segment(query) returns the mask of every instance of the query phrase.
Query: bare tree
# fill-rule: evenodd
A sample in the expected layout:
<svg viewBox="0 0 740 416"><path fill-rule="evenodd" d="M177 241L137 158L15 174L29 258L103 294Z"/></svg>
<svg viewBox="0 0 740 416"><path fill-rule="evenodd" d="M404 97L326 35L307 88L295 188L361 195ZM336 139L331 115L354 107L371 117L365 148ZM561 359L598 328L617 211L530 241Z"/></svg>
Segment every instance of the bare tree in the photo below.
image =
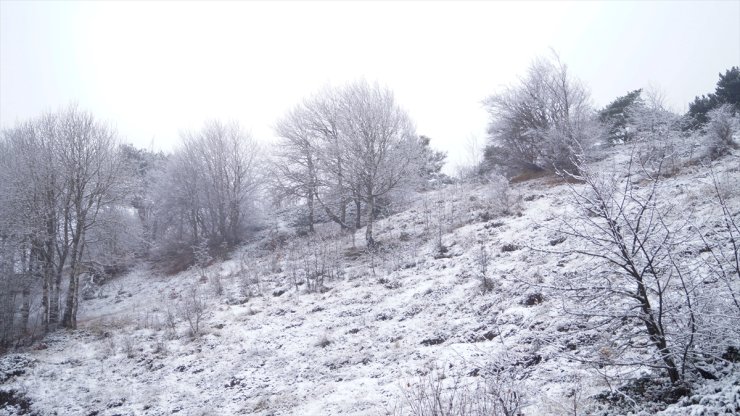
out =
<svg viewBox="0 0 740 416"><path fill-rule="evenodd" d="M337 89L326 89L300 104L278 123L277 132L282 138L278 154L276 167L278 187L282 192L306 200L311 218L314 212L314 201L318 202L328 217L345 229L355 230L361 226L362 207L365 207L367 246L374 246L373 225L379 200L408 183L422 172L422 158L423 142L416 136L413 124L405 111L398 106L391 91L376 84L359 81ZM354 202L355 221L352 225L346 220L348 202Z"/></svg>
<svg viewBox="0 0 740 416"><path fill-rule="evenodd" d="M69 235L70 245L70 273L62 325L68 328L76 328L76 320L79 296L79 277L81 269L81 263L86 247L86 233L95 225L100 209L115 202L121 197L114 189L121 179L122 161L117 150L118 143L116 133L106 125L95 120L91 114L71 107L61 115L59 127L61 174L64 179L68 194L70 222L64 226Z"/></svg>
<svg viewBox="0 0 740 416"><path fill-rule="evenodd" d="M473 178L479 171L484 160L484 143L482 143L476 135L471 134L466 139L464 143L464 158L455 168L457 176L459 180L467 180Z"/></svg>
<svg viewBox="0 0 740 416"><path fill-rule="evenodd" d="M20 240L27 240L29 245L29 272L35 268L42 277L43 294L42 299L43 315L42 319L46 327L58 323L62 274L68 251L63 225L68 217L68 200L63 179L58 174L60 170L59 149L56 127L58 115L49 113L35 120L19 124L14 128L4 132L4 140L7 152L3 164L5 193L7 212L6 233L22 236Z"/></svg>
<svg viewBox="0 0 740 416"><path fill-rule="evenodd" d="M276 163L275 187L277 196L291 195L298 198L298 202L305 201L309 211L309 229L315 213L315 201L319 205L330 220L336 223L344 230L355 230L361 227L362 203L357 180L353 177L346 158L346 143L340 130L342 94L340 90L327 87L302 102L281 120L275 128L281 139L276 152ZM354 224L347 219L348 205L354 201Z"/></svg>
<svg viewBox="0 0 740 416"><path fill-rule="evenodd" d="M581 165L579 175L571 175L585 185L569 184L575 209L573 216L564 221L562 232L573 239L570 253L578 253L598 261L580 273L562 280L559 285L567 312L582 318L588 327L605 336L594 353L593 360L602 365L631 365L663 370L674 386L682 390L690 374L697 371L697 365L708 357L719 357L728 348L734 348L740 329L736 324L727 325L726 316L737 316L736 304L722 300L727 286L724 279L706 277L723 273L706 268L711 262L696 261L692 213L681 210L667 197L667 186L660 167L656 169L639 164L633 157L624 170L609 173L596 172ZM717 256L734 257L712 248ZM730 225L731 233L738 230Z"/></svg>
<svg viewBox="0 0 740 416"><path fill-rule="evenodd" d="M483 103L490 116L489 132L491 147L487 152L488 156L501 163L526 168L551 170L557 168L573 170L582 151L592 139L592 111L588 92L582 84L571 76L566 65L556 56L551 60L541 58L536 60L530 65L527 75L519 80L519 84L507 88L503 91L487 98Z"/></svg>
<svg viewBox="0 0 740 416"><path fill-rule="evenodd" d="M626 124L632 135L638 140L652 142L663 141L675 135L680 129L680 117L669 109L666 104L665 92L660 88L654 85L650 85L644 91L645 99L638 102L633 105L629 106L626 110L628 122Z"/></svg>
<svg viewBox="0 0 740 416"><path fill-rule="evenodd" d="M116 185L119 181L120 163L115 132L106 125L95 120L91 114L71 106L61 112L49 113L4 132L4 142L10 157L3 160L3 166L10 221L2 227L19 237L17 264L21 264L27 276L40 276L42 283L42 319L46 329L59 323L63 274L68 267L68 281L62 325L75 328L79 287L79 277L85 252L88 232L95 227L98 214L102 208L113 204L121 193L116 191ZM22 314L24 323L28 320L28 308L24 305ZM30 294L24 290L25 299Z"/></svg>
<svg viewBox="0 0 740 416"><path fill-rule="evenodd" d="M275 197L278 203L285 199L305 199L308 210L308 222L309 232L314 232L315 214L315 201L318 190L318 169L320 149L316 132L312 128L315 123L310 118L316 113L310 108L311 104L307 101L292 110L282 119L277 123L276 131L281 139L276 146L276 155L273 165L274 175L271 175Z"/></svg>
<svg viewBox="0 0 740 416"><path fill-rule="evenodd" d="M31 176L27 165L22 162L35 153L29 146L33 133L33 124L23 123L12 129L6 130L0 143L0 314L3 323L0 327L0 347L8 345L12 342L18 332L25 332L29 316L30 298L30 287L26 284L31 282L33 273L37 263L31 252L31 242L39 224L37 214L33 205L27 205L35 200L26 197L29 190L33 189L33 185L30 181ZM23 297L22 301L20 322L17 322L18 304L19 295Z"/></svg>
<svg viewBox="0 0 740 416"><path fill-rule="evenodd" d="M200 131L183 133L183 146L173 154L166 171L159 181L159 216L162 220L159 229L161 239L166 240L170 238L185 242L189 248L204 238L212 245L225 244L231 247L241 240L248 215L254 208L253 199L257 184L257 155L259 151L255 142L235 123L224 123L213 121L207 123Z"/></svg>
<svg viewBox="0 0 740 416"><path fill-rule="evenodd" d="M362 200L366 203L367 221L365 237L368 247L374 246L373 228L376 205L379 198L400 186L418 172L417 163L419 162L420 148L414 127L407 113L398 106L391 91L376 84L360 81L348 85L342 90L341 131L344 142L347 165Z"/></svg>

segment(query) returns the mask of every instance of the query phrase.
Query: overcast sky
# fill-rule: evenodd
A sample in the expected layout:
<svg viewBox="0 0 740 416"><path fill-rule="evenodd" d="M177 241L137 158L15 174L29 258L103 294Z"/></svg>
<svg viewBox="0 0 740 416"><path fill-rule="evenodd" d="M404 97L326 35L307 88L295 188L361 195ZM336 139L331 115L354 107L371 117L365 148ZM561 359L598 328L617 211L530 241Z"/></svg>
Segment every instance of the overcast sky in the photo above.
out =
<svg viewBox="0 0 740 416"><path fill-rule="evenodd" d="M389 86L417 124L417 132L431 137L433 146L448 151L453 163L464 158L466 140L474 136L483 142L487 118L480 101L516 79L536 56L546 55L552 47L575 74L590 88L595 106L600 107L628 91L654 84L663 89L672 108L683 113L694 96L713 91L720 72L740 63L740 1L628 2L423 2L201 2L19 2L0 0L0 123L2 127L73 102L114 124L124 139L140 147L170 150L177 144L180 130L199 128L206 119L236 119L256 137L270 141L275 120L305 96L328 84L337 84L362 77Z"/></svg>

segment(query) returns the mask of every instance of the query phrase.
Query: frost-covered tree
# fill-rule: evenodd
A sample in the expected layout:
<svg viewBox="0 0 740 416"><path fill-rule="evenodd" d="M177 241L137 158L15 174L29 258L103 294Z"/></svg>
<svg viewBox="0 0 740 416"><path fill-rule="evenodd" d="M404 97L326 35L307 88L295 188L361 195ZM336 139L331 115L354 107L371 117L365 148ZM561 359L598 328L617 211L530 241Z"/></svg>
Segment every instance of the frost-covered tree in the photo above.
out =
<svg viewBox="0 0 740 416"><path fill-rule="evenodd" d="M679 205L669 193L672 187L658 169L641 164L635 157L624 168L609 172L598 172L583 165L576 177L584 185L570 185L573 211L563 222L562 232L571 240L570 252L586 256L590 262L587 268L558 282L566 312L581 319L582 327L594 331L598 340L590 351L579 358L599 365L632 366L658 370L680 390L696 374L707 375L706 364L737 348L740 331L738 324L737 282L728 283L736 273L730 267L719 267L711 258L737 259L737 249L728 248L720 227L734 222L721 218L703 218ZM727 199L718 198L724 214ZM737 232L737 227L729 227L729 237ZM717 237L711 244L705 241ZM716 219L720 226L713 226Z"/></svg>
<svg viewBox="0 0 740 416"><path fill-rule="evenodd" d="M377 84L370 84L364 81L359 81L345 86L342 91L340 130L344 143L346 164L367 209L366 242L369 247L374 245L373 227L376 205L379 199L406 183L415 176L420 160L420 147L413 123L407 113L397 105L392 91Z"/></svg>
<svg viewBox="0 0 740 416"><path fill-rule="evenodd" d="M643 105L643 100L641 99L642 89L638 89L628 93L624 96L618 97L598 113L599 121L604 124L607 130L607 140L612 144L630 142L634 137L634 132L630 130L631 118L631 108Z"/></svg>
<svg viewBox="0 0 740 416"><path fill-rule="evenodd" d="M143 239L145 243L142 249L147 254L150 244L154 242L157 233L157 219L155 215L155 185L157 177L161 176L167 164L168 156L161 152L154 152L137 148L133 146L124 144L121 149L126 171L126 184L130 191L129 196L130 206L134 208L139 219Z"/></svg>
<svg viewBox="0 0 740 416"><path fill-rule="evenodd" d="M328 88L301 103L279 122L276 131L281 138L276 159L277 187L278 191L306 200L312 217L314 201L320 205L328 217L345 229L360 228L363 209L366 223L366 239L369 246L374 244L373 225L379 200L407 184L412 184L422 171L423 144L416 135L414 127L407 113L396 104L392 91L377 84L358 81L339 88ZM354 202L355 221L352 225L346 218L348 202Z"/></svg>
<svg viewBox="0 0 740 416"><path fill-rule="evenodd" d="M676 136L681 131L681 118L667 107L666 102L665 94L659 87L651 85L644 91L645 99L636 102L626 109L627 117L627 122L626 127L631 133L633 140L651 141L655 142L660 141L665 141L669 138Z"/></svg>
<svg viewBox="0 0 740 416"><path fill-rule="evenodd" d="M79 277L85 268L83 264L91 233L98 225L98 218L101 210L116 203L123 192L118 186L121 181L121 161L116 132L106 124L98 121L90 114L71 106L66 109L48 114L5 131L3 138L8 157L3 159L4 192L7 202L9 222L2 225L6 232L19 238L21 245L17 247L19 263L27 275L40 277L42 289L42 321L48 327L60 323L60 312L64 309L60 324L70 328L75 328L79 291ZM68 280L65 301L61 304L62 279L66 272Z"/></svg>
<svg viewBox="0 0 740 416"><path fill-rule="evenodd" d="M490 120L488 131L490 144L486 154L502 163L522 168L551 170L556 169L573 169L582 151L593 138L592 125L592 113L589 94L584 85L570 74L566 65L557 56L551 60L540 58L535 60L530 66L527 73L519 82L484 100L483 104L489 114Z"/></svg>
<svg viewBox="0 0 740 416"><path fill-rule="evenodd" d="M62 325L69 328L75 328L79 294L79 279L82 269L82 261L87 245L87 234L96 224L101 209L114 203L121 196L116 191L116 187L121 181L122 163L118 148L117 134L108 126L95 120L92 115L72 107L61 114L58 120L57 131L59 142L60 175L64 180L67 204L66 209L69 220L65 219L64 228L69 240L69 279Z"/></svg>
<svg viewBox="0 0 740 416"><path fill-rule="evenodd" d="M247 221L254 209L254 196L258 181L257 165L259 150L256 142L235 123L207 122L201 130L183 133L181 147L171 156L166 169L155 185L158 197L156 204L158 229L158 239L166 245L178 244L190 247L205 238L211 246L223 244L233 246L243 238Z"/></svg>
<svg viewBox="0 0 740 416"><path fill-rule="evenodd" d="M316 123L312 118L317 114L311 107L313 103L307 100L288 112L277 124L275 130L280 139L276 145L272 168L274 174L270 175L271 187L274 191L273 196L278 204L286 199L295 200L305 200L308 210L308 226L309 232L314 232L316 199L319 185L319 169L321 162L321 156L322 146L320 134L313 129Z"/></svg>
<svg viewBox="0 0 740 416"><path fill-rule="evenodd" d="M446 152L435 150L431 145L431 138L420 134L419 139L421 149L420 162L420 176L424 181L431 182L437 182L445 179L446 175L441 172L445 164L447 156Z"/></svg>

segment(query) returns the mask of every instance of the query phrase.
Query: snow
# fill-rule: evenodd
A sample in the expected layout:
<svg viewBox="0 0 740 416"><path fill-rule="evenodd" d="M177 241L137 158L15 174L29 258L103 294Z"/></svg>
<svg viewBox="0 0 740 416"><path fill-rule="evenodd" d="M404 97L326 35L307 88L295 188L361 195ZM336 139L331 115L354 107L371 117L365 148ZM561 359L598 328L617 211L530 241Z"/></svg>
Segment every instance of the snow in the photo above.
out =
<svg viewBox="0 0 740 416"><path fill-rule="evenodd" d="M490 192L485 185L454 185L416 197L408 209L377 222L376 233L382 249L375 257L353 254L351 237L333 236L343 274L326 282L326 293L308 293L291 280L286 252L274 253L264 249L268 236L266 231L227 260L208 267L207 276L219 276L226 293L217 297L210 283L202 283L196 270L164 277L146 266L103 285L95 299L81 300L78 331L55 331L42 341L46 347L3 357L0 365L0 390L22 392L38 414L157 415L165 414L208 415L256 414L269 415L379 415L404 404L404 391L430 375L443 371L447 380L474 386L495 363L506 365L524 398L524 414L563 414L574 407L595 410L593 396L611 388L599 373L578 359L582 347L588 344L588 333L568 330L577 325L547 288L556 280L581 271L592 261L574 253L558 253L558 223L568 212L568 187L549 177L514 185L513 192L521 197L519 212L482 219L484 210L494 210ZM739 410L740 386L736 369L729 378L705 383L696 393L659 413L700 415ZM695 165L670 179L677 199L699 212L715 209L705 196L710 178L708 169ZM182 313L183 303L193 285L208 299L202 335L192 340ZM482 245L491 257L487 275L494 282L491 292L483 291L476 258ZM261 293L246 300L240 292L244 277L255 270L261 271ZM715 170L731 184L738 180L738 155L731 155ZM597 163L604 169L624 162L624 154ZM436 238L440 226L446 253L439 256ZM280 254L283 271L272 272L271 262ZM176 319L174 333L167 323L168 310ZM543 302L526 302L529 295L541 294ZM0 415L16 414L20 410L7 406ZM735 191L731 206L740 208L740 196ZM300 247L304 240L292 235L290 243ZM513 251L501 249L510 243L519 247ZM361 242L364 230L359 230L355 241ZM245 270L242 257L251 259Z"/></svg>

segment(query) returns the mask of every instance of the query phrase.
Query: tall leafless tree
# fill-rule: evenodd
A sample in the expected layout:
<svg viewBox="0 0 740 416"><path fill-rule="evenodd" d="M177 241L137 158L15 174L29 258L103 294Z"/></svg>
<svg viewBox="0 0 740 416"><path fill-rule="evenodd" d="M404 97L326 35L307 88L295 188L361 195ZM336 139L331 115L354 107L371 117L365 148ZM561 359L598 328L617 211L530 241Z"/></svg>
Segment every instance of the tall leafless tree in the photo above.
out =
<svg viewBox="0 0 740 416"><path fill-rule="evenodd" d="M100 210L120 200L121 194L116 192L116 185L120 183L123 165L118 148L117 134L108 126L98 121L89 113L71 107L60 116L58 135L60 144L60 174L64 181L69 203L68 210L69 223L64 226L69 236L70 264L69 280L62 325L68 328L76 328L76 321L79 297L81 263L86 247L86 235L96 223Z"/></svg>
<svg viewBox="0 0 740 416"><path fill-rule="evenodd" d="M340 129L342 133L347 164L367 211L366 242L369 247L374 246L373 228L375 211L378 198L383 197L412 177L418 170L421 147L412 122L407 113L397 105L392 91L377 84L370 84L364 81L360 81L347 85L342 91Z"/></svg>
<svg viewBox="0 0 740 416"><path fill-rule="evenodd" d="M702 372L696 367L708 357L719 358L729 348L736 348L740 326L726 321L728 316L738 316L737 303L725 299L735 299L737 282L728 284L728 276L734 275L733 265L717 266L737 257L721 235L716 239L714 229L699 231L694 213L678 206L667 194L669 189L660 158L647 166L634 155L625 167L611 172L599 172L584 166L579 167L579 174L570 176L583 184L569 184L574 210L564 220L561 232L571 241L570 253L583 254L592 261L583 270L558 282L567 312L582 318L587 328L596 329L605 337L593 360L602 365L633 365L663 370L673 385L680 386L689 379L691 373ZM718 200L725 219L720 221L731 237L737 230L728 219L725 201ZM696 245L696 232L701 234L705 246ZM648 353L640 356L637 350Z"/></svg>
<svg viewBox="0 0 740 416"><path fill-rule="evenodd" d="M551 170L566 168L572 170L581 154L593 138L592 119L592 111L589 94L584 85L570 74L566 65L555 55L554 59L539 58L530 65L526 76L520 79L519 83L485 99L483 103L490 116L489 132L491 147L487 150L487 154L505 164L528 168Z"/></svg>
<svg viewBox="0 0 740 416"><path fill-rule="evenodd" d="M310 120L312 113L309 102L305 102L290 111L276 126L276 132L281 139L276 146L276 158L272 165L275 174L271 176L277 202L287 199L305 199L308 210L308 222L309 232L314 232L315 214L315 204L318 188L318 174L320 159L320 147L316 133L312 127L316 124Z"/></svg>
<svg viewBox="0 0 740 416"><path fill-rule="evenodd" d="M116 185L120 179L120 161L115 132L105 124L95 120L91 114L80 110L73 105L64 110L45 114L34 120L20 124L4 133L3 140L8 156L2 160L4 189L10 221L2 225L6 232L19 237L18 258L26 276L40 276L42 284L42 321L47 329L60 323L60 313L65 306L61 324L71 328L75 328L79 290L79 278L86 246L86 235L96 224L98 212L104 207L115 203L117 198ZM68 282L64 305L60 304L64 271L68 270ZM29 312L25 300L21 320L27 323ZM23 290L23 298L28 298L28 290Z"/></svg>
<svg viewBox="0 0 740 416"><path fill-rule="evenodd" d="M423 142L416 136L414 127L407 113L396 104L393 94L389 89L362 80L334 89L326 89L301 103L278 123L277 131L282 140L279 146L276 168L278 188L284 193L305 199L312 219L314 201L319 203L329 218L345 229L358 229L361 224L362 207L365 206L366 238L369 247L374 245L373 228L378 199L388 194L421 173ZM354 201L355 223L350 225L346 218L347 203Z"/></svg>
<svg viewBox="0 0 740 416"><path fill-rule="evenodd" d="M254 206L254 192L257 186L257 166L259 149L255 141L235 123L225 123L211 120L200 131L183 133L182 145L171 157L166 171L160 178L158 186L158 216L161 220L159 228L159 239L181 241L192 246L206 239L210 245L226 244L231 247L241 241L247 217Z"/></svg>

